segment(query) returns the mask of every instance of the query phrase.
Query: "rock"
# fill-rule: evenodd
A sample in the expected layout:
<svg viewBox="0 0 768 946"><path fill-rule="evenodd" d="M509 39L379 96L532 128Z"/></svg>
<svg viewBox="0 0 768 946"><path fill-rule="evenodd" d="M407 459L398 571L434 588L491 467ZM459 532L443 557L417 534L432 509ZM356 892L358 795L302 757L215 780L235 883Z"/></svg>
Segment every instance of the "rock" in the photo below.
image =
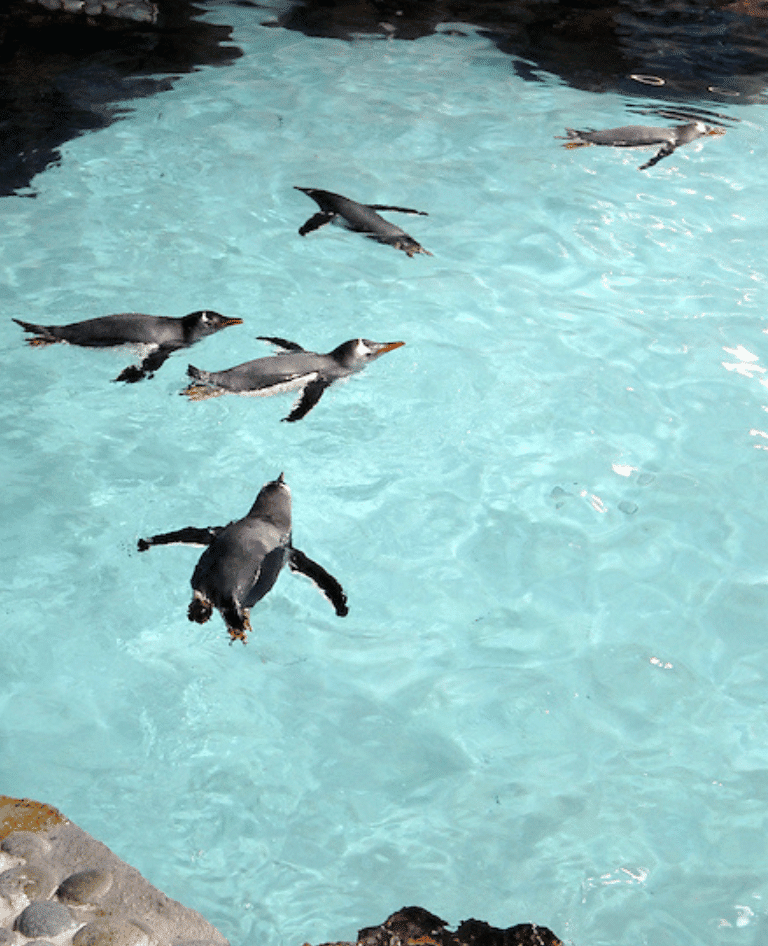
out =
<svg viewBox="0 0 768 946"><path fill-rule="evenodd" d="M48 844L40 837L31 831L18 831L9 835L0 842L0 850L14 857L20 857L28 861L42 857L49 848Z"/></svg>
<svg viewBox="0 0 768 946"><path fill-rule="evenodd" d="M78 930L72 941L72 946L156 946L158 940L142 925L130 920L110 919L90 923Z"/></svg>
<svg viewBox="0 0 768 946"><path fill-rule="evenodd" d="M26 865L12 868L0 874L0 894L6 898L21 894L25 895L29 900L43 901L49 898L56 886L56 876L46 868L33 865Z"/></svg>
<svg viewBox="0 0 768 946"><path fill-rule="evenodd" d="M112 18L129 20L137 23L156 24L158 17L158 8L156 3L151 0L25 0L31 5L35 5L52 12L93 16L107 16Z"/></svg>
<svg viewBox="0 0 768 946"><path fill-rule="evenodd" d="M34 856L35 863L13 867L0 874L0 898L5 901L5 910L0 912L0 946L22 946L23 939L55 939L56 946L170 946L174 944L198 942L207 946L229 946L227 940L198 913L167 897L106 847L68 820L54 808L35 802L0 796L0 847L6 854L17 857ZM33 901L22 910L27 898ZM46 946L39 942L28 946Z"/></svg>
<svg viewBox="0 0 768 946"><path fill-rule="evenodd" d="M111 887L113 882L113 876L110 871L99 869L91 869L78 872L67 877L59 886L56 892L57 897L63 901L78 904L87 904L94 903L101 899Z"/></svg>
<svg viewBox="0 0 768 946"><path fill-rule="evenodd" d="M483 921L472 919L463 921L454 933L446 929L447 923L422 907L404 907L389 917L377 927L367 927L359 931L356 946L412 946L417 943L423 946L563 946L561 941L549 928L531 923L525 923L507 928L496 928Z"/></svg>
<svg viewBox="0 0 768 946"><path fill-rule="evenodd" d="M24 936L31 939L46 936L55 937L75 926L72 916L67 908L60 904L52 901L36 900L29 904L18 917L14 928Z"/></svg>

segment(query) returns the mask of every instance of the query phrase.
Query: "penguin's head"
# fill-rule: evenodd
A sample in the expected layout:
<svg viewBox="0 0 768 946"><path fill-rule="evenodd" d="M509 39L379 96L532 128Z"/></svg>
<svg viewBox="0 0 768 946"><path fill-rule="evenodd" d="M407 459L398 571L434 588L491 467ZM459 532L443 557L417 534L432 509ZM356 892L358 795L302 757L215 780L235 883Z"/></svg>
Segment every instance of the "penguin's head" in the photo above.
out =
<svg viewBox="0 0 768 946"><path fill-rule="evenodd" d="M282 471L276 479L265 484L261 489L255 501L248 514L249 517L255 517L268 520L282 531L291 532L291 514L292 502L290 489L284 478Z"/></svg>
<svg viewBox="0 0 768 946"><path fill-rule="evenodd" d="M215 333L228 326L242 324L243 320L239 318L227 317L217 312L210 310L201 310L190 313L182 318L184 329L185 340L191 344L202 338Z"/></svg>
<svg viewBox="0 0 768 946"><path fill-rule="evenodd" d="M338 364L345 368L352 370L357 370L363 367L369 362L390 351L403 346L405 342L400 341L385 343L376 342L368 339L358 338L346 342L334 349L331 355Z"/></svg>
<svg viewBox="0 0 768 946"><path fill-rule="evenodd" d="M681 144L687 143L703 136L724 134L724 129L714 126L709 126L701 121L697 120L678 127L678 143Z"/></svg>

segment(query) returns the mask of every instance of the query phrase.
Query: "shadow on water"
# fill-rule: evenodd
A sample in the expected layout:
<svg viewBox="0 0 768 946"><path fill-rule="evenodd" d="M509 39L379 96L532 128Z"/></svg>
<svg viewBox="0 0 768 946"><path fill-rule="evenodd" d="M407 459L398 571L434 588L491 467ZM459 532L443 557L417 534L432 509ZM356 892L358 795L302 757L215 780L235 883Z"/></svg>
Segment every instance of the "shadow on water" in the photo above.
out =
<svg viewBox="0 0 768 946"><path fill-rule="evenodd" d="M59 160L58 146L86 131L103 128L128 111L127 101L169 89L175 77L203 65L228 65L243 53L230 44L231 28L197 20L203 9L183 0L166 0L156 25L142 25L110 18L87 19L83 16L54 14L24 0L9 0L0 11L0 197L15 194L35 196L28 188L34 176Z"/></svg>
<svg viewBox="0 0 768 946"><path fill-rule="evenodd" d="M46 12L37 0L4 0L0 22L0 195L28 194L33 176L58 160L58 146L85 131L104 127L126 112L128 100L168 89L176 76L206 64L227 66L242 54L231 42L231 27L202 22L199 17L207 8L231 6L253 11L254 18L265 25L349 42L360 36L406 41L437 33L457 35L476 30L510 58L511 67L526 81L542 81L542 73L553 74L574 87L594 92L613 92L659 102L659 108L637 112L677 120L726 121L714 107L764 101L768 64L768 6L758 0L612 0L527 0L466 3L462 0L304 0L295 3L288 0L155 0L159 14L156 24L144 25L108 18Z"/></svg>
<svg viewBox="0 0 768 946"><path fill-rule="evenodd" d="M667 100L696 99L753 101L762 94L768 74L768 6L756 0L670 0L661 4L656 0L547 0L511 3L453 0L435 2L372 0L309 0L291 5L278 19L279 25L311 35L350 39L359 34L377 34L385 38L412 40L436 32L460 33L463 25L477 30L515 60L514 68L522 78L538 82L541 71L556 75L574 87L596 92L615 92ZM243 7L252 0L238 0Z"/></svg>

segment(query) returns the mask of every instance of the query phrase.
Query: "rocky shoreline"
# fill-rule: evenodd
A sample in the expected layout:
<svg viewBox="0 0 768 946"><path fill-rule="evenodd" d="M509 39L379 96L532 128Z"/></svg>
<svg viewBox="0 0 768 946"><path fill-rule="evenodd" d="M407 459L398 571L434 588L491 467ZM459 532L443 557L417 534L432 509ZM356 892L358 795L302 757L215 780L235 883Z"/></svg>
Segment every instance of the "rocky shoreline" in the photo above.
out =
<svg viewBox="0 0 768 946"><path fill-rule="evenodd" d="M132 867L50 805L31 800L0 796L0 946L97 946L229 946L228 940L200 914L165 896ZM547 927L525 922L502 930L474 918L461 922L454 933L448 929L446 922L422 907L403 907L379 925L360 929L354 941L322 946L563 946L562 941Z"/></svg>
<svg viewBox="0 0 768 946"><path fill-rule="evenodd" d="M54 807L37 801L0 796L0 946L20 946L34 940L35 946L219 946L229 946L226 938L198 913L165 896L104 845L79 828Z"/></svg>

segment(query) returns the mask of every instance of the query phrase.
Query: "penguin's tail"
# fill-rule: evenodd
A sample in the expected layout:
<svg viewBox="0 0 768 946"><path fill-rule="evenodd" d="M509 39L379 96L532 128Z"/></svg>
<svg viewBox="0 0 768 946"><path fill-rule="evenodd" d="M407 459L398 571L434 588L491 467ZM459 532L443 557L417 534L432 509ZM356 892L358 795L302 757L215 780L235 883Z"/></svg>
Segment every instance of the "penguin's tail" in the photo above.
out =
<svg viewBox="0 0 768 946"><path fill-rule="evenodd" d="M210 373L203 370L199 369L192 365L188 365L187 374L195 383L191 383L180 393L187 396L190 400L197 401L213 397L219 396L225 392L210 385L209 381Z"/></svg>
<svg viewBox="0 0 768 946"><path fill-rule="evenodd" d="M30 323L14 318L12 320L22 327L27 332L33 333L36 337L32 338L25 339L29 345L38 347L56 343L60 340L45 326Z"/></svg>
<svg viewBox="0 0 768 946"><path fill-rule="evenodd" d="M587 146L591 143L582 137L583 132L570 128L565 128L567 136L554 136L561 140L567 139L563 147L569 149Z"/></svg>

